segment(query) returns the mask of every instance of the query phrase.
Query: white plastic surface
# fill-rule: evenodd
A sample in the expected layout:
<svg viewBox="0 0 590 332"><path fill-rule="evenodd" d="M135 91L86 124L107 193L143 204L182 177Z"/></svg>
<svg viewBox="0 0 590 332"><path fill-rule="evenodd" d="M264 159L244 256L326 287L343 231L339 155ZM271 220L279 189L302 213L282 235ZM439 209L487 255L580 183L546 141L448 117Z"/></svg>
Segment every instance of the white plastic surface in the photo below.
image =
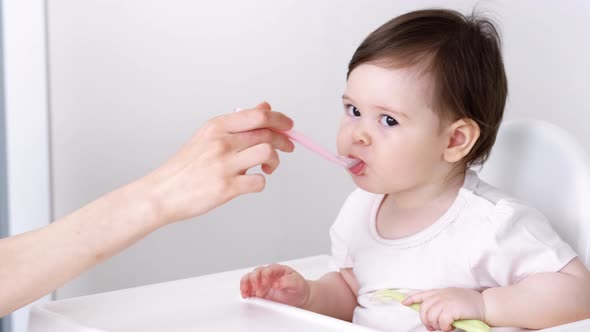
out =
<svg viewBox="0 0 590 332"><path fill-rule="evenodd" d="M287 332L306 331L377 332L371 329L321 315L261 299L242 300L239 294L239 281L242 275L251 269L242 269L227 272L93 295L57 301L35 306L31 312L29 332L73 332L138 331L146 332L159 331L242 331L270 332L281 331ZM309 257L284 263L299 271L307 278L316 279L328 271L329 256L322 255ZM590 332L590 319L546 330L543 332ZM501 328L492 330L496 332L512 331L511 329Z"/></svg>
<svg viewBox="0 0 590 332"><path fill-rule="evenodd" d="M241 299L239 289L239 280L249 268L221 273L99 294L47 303L36 307L32 310L29 331L34 332L48 331L55 332L120 331L254 331L258 332L275 331L333 331L368 332L372 330L336 319L261 299ZM317 278L328 271L329 256L321 255L285 263L295 268L308 278Z"/></svg>
<svg viewBox="0 0 590 332"><path fill-rule="evenodd" d="M530 120L519 120L505 123L501 126L496 143L488 160L480 173L482 179L538 209L549 219L555 229L576 251L586 266L590 266L590 162L586 151L574 138L561 128L546 122Z"/></svg>

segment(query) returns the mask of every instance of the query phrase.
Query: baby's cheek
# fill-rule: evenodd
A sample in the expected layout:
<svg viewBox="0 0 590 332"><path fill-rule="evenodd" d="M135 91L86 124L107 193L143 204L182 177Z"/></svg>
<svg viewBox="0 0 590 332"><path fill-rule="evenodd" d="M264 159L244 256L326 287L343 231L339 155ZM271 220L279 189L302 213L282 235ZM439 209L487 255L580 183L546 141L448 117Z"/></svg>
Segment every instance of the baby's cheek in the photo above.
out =
<svg viewBox="0 0 590 332"><path fill-rule="evenodd" d="M338 154L343 155L348 152L348 148L349 136L350 136L347 132L345 128L341 125L338 131L337 136L336 142L337 144L337 150Z"/></svg>
<svg viewBox="0 0 590 332"><path fill-rule="evenodd" d="M398 176L402 173L405 177L414 178L416 174L421 174L424 167L428 167L430 160L425 154L425 151L420 150L419 147L408 144L406 145L398 145L395 153L388 158L390 161L387 167L388 171L393 174Z"/></svg>

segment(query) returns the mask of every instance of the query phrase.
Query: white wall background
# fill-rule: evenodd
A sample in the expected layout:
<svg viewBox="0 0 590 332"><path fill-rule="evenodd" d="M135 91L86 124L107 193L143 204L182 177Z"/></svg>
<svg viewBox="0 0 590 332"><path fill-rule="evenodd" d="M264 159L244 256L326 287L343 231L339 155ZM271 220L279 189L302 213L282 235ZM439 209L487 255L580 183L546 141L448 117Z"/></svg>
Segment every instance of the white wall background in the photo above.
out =
<svg viewBox="0 0 590 332"><path fill-rule="evenodd" d="M341 113L340 98L344 88L347 62L358 45L367 34L390 18L410 10L441 5L467 12L475 7L498 21L503 35L505 62L511 88L506 118L531 117L551 121L569 130L585 144L590 144L590 104L587 94L590 71L590 3L583 1L411 1L293 1L259 0L255 1L127 0L49 0L49 28L54 212L57 219L100 195L140 176L168 158L207 118L265 100L295 119L297 128L333 150L338 121ZM353 186L344 171L299 148L293 155L284 155L278 172L270 178L265 192L238 199L206 216L160 230L128 250L77 278L58 291L58 299L192 276L327 252L329 248L328 229L342 201Z"/></svg>

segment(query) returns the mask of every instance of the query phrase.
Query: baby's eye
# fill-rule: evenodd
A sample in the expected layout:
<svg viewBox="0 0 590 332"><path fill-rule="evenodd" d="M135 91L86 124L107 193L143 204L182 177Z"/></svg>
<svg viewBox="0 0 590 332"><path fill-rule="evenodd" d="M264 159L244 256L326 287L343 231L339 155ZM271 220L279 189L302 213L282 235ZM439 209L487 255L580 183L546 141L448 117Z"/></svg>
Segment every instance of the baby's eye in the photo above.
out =
<svg viewBox="0 0 590 332"><path fill-rule="evenodd" d="M351 116L358 117L362 116L361 115L360 110L359 112L358 108L353 105L346 105L346 113Z"/></svg>
<svg viewBox="0 0 590 332"><path fill-rule="evenodd" d="M396 120L392 117L388 115L382 115L380 119L380 123L385 126L392 127L398 124L397 120Z"/></svg>

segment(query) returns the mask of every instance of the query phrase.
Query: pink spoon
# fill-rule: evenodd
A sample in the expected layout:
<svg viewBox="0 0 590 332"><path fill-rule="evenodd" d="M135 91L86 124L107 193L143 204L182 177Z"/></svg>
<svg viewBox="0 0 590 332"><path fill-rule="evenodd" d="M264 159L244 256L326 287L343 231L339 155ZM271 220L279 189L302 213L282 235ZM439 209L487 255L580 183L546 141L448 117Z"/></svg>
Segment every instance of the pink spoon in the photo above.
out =
<svg viewBox="0 0 590 332"><path fill-rule="evenodd" d="M276 131L284 134L292 140L299 143L313 152L317 154L325 159L333 162L339 165L348 169L353 167L359 164L360 160L343 156L336 155L330 152L321 146L302 134L298 132L293 130L287 131ZM240 108L235 108L235 112L243 110Z"/></svg>
<svg viewBox="0 0 590 332"><path fill-rule="evenodd" d="M307 137L298 132L293 130L287 131L281 131L292 140L299 143L313 152L328 160L338 164L348 169L353 167L358 164L360 160L337 155L330 152Z"/></svg>

